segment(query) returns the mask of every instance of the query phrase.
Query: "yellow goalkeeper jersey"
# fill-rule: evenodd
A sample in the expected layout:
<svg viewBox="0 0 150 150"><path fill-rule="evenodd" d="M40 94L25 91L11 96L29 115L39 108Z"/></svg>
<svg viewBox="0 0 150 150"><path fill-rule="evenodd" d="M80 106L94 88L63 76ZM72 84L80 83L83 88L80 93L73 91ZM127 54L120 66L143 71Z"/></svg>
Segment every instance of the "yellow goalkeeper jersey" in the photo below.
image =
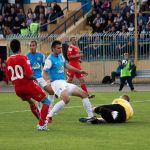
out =
<svg viewBox="0 0 150 150"><path fill-rule="evenodd" d="M124 100L125 99L117 98L119 99L115 99L112 103L113 104L119 104L124 107L126 114L126 121L130 119L133 115L133 109L131 105L128 101Z"/></svg>

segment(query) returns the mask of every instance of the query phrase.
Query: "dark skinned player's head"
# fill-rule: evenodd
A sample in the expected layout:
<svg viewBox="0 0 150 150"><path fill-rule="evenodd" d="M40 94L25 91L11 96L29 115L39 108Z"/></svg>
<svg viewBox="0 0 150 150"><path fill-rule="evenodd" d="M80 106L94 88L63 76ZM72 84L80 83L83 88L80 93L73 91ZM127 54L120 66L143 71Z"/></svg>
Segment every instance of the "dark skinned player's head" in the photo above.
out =
<svg viewBox="0 0 150 150"><path fill-rule="evenodd" d="M21 48L21 45L19 40L15 39L13 39L10 43L10 47L13 53L17 53L20 52Z"/></svg>

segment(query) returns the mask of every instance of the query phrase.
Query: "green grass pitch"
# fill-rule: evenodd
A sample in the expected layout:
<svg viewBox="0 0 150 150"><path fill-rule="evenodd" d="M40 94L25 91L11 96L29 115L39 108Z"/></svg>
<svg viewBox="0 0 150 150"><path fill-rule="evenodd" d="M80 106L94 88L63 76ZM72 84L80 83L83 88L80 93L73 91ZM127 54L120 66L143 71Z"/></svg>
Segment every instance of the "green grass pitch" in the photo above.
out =
<svg viewBox="0 0 150 150"><path fill-rule="evenodd" d="M42 131L37 131L36 128L37 121L29 111L28 105L26 102L22 102L14 93L0 93L0 150L149 150L150 148L150 92L136 92L122 93L117 92L115 93L96 93L96 98L91 101L93 106L100 104L107 104L111 102L115 98L122 94L127 94L131 97L132 103L134 110L134 116L129 122L122 124L112 124L94 125L81 123L77 120L81 117L87 116L83 109L81 99L72 97L70 103L55 116L53 120L53 123L49 125L49 131L46 132Z"/></svg>

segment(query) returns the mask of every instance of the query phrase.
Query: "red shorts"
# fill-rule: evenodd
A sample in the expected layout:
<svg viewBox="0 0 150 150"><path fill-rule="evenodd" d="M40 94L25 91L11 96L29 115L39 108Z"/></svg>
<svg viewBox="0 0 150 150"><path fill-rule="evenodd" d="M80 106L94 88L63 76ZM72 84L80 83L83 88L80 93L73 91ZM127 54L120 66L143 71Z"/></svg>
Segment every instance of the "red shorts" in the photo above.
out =
<svg viewBox="0 0 150 150"><path fill-rule="evenodd" d="M67 73L67 78L69 78L73 79L74 77L74 76L78 79L83 77L83 75L79 73L74 72L70 70L68 70ZM73 63L75 62L69 62L69 66L70 65L80 70L81 70L81 67L79 62Z"/></svg>
<svg viewBox="0 0 150 150"><path fill-rule="evenodd" d="M26 85L22 85L21 87L19 86L15 87L16 95L18 96L23 100L28 100L32 98L33 99L39 102L41 102L46 96L46 94L44 92L36 83L32 82L30 84Z"/></svg>
<svg viewBox="0 0 150 150"><path fill-rule="evenodd" d="M67 78L69 78L73 79L74 77L74 76L78 79L83 77L83 75L79 73L73 72L69 70L67 72Z"/></svg>

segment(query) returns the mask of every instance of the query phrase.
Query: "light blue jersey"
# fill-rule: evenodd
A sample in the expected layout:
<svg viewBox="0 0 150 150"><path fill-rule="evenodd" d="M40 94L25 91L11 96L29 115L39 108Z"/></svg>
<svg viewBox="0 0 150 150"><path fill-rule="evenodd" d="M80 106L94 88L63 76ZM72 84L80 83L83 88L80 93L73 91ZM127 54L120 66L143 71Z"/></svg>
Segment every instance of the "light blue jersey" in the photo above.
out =
<svg viewBox="0 0 150 150"><path fill-rule="evenodd" d="M59 80L65 80L65 78L64 67L66 63L64 57L61 55L63 54L61 54L57 56L53 55L55 54L50 54L47 58L45 62L44 68L43 70L47 72L49 77L52 81Z"/></svg>
<svg viewBox="0 0 150 150"><path fill-rule="evenodd" d="M41 78L42 77L41 73L42 75L42 69L41 71L42 67L42 65L43 67L45 62L45 58L44 54L43 54L39 52L37 52L34 54L30 52L27 54L27 56L30 62L32 68L33 74L33 76L37 78Z"/></svg>

